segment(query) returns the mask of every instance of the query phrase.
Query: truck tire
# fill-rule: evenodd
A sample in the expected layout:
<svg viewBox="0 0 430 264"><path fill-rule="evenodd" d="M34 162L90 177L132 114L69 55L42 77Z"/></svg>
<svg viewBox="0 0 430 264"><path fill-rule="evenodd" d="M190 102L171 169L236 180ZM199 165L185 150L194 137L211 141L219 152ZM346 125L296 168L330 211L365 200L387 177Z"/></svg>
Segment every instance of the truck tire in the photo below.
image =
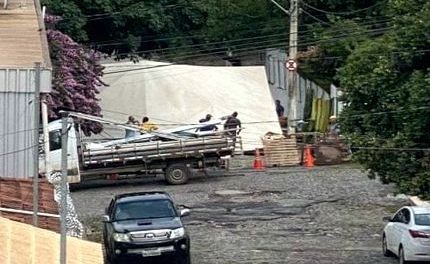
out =
<svg viewBox="0 0 430 264"><path fill-rule="evenodd" d="M172 164L167 167L165 174L165 178L168 183L172 185L177 185L184 184L187 182L190 175L190 171L188 167L184 164Z"/></svg>

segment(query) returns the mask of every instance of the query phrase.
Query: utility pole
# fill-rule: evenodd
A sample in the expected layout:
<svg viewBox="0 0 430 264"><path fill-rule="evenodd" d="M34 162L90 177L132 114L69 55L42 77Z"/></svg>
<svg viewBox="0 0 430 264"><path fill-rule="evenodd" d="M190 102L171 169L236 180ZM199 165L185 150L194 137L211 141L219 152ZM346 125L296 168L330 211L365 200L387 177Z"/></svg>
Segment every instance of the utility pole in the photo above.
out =
<svg viewBox="0 0 430 264"><path fill-rule="evenodd" d="M40 115L40 96L41 74L41 63L37 62L35 65L35 94L33 103L34 109L34 123L33 146L34 150L33 161L34 170L33 175L33 225L37 227L38 225L38 215L39 207L38 209L39 195L39 137Z"/></svg>
<svg viewBox="0 0 430 264"><path fill-rule="evenodd" d="M60 219L61 226L60 229L60 264L66 264L67 237L66 228L67 203L68 188L67 187L67 173L68 168L67 164L68 144L68 128L69 112L61 112L62 122L62 146L61 144L62 152L62 157L61 168L62 166L61 175L61 199L60 206L61 204Z"/></svg>
<svg viewBox="0 0 430 264"><path fill-rule="evenodd" d="M297 118L297 98L298 94L297 79L297 69L293 70L288 70L288 100L289 98L288 107L288 127L289 133L294 133L293 122L295 122ZM290 0L290 23L289 46L289 52L288 56L290 60L296 61L297 53L298 27L299 4L299 0Z"/></svg>

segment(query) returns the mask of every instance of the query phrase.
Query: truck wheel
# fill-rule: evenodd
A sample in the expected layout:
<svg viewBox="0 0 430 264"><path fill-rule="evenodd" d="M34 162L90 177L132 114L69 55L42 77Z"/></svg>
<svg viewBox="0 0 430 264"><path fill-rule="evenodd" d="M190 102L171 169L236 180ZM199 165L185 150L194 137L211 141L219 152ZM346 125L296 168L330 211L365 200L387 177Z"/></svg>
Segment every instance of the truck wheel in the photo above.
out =
<svg viewBox="0 0 430 264"><path fill-rule="evenodd" d="M168 183L174 185L185 184L188 180L190 172L189 168L184 164L170 164L166 170L165 174L165 178Z"/></svg>

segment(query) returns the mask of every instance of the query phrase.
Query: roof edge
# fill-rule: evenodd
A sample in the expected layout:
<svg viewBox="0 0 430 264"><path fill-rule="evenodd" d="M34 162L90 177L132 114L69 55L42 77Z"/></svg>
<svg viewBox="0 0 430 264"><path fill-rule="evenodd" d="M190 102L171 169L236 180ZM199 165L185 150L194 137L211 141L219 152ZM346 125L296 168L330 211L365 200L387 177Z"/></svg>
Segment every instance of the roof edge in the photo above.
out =
<svg viewBox="0 0 430 264"><path fill-rule="evenodd" d="M52 65L49 52L49 47L47 38L47 34L46 30L40 2L40 0L34 0L35 9L39 27L39 33L41 40L42 50L42 54L44 61L43 63L42 61L42 66L49 69L52 69Z"/></svg>

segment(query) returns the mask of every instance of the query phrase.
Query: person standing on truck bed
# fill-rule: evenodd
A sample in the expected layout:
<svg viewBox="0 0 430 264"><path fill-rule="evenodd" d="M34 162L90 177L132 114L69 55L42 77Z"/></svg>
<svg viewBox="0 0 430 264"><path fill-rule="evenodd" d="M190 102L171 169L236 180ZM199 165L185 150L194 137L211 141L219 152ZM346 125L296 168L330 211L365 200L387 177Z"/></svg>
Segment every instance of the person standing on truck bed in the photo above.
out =
<svg viewBox="0 0 430 264"><path fill-rule="evenodd" d="M209 125L199 128L198 131L217 131L218 129L219 128L215 125L211 124L212 125ZM199 123L203 123L208 122L211 120L212 116L211 114L207 114L205 118L199 120Z"/></svg>
<svg viewBox="0 0 430 264"><path fill-rule="evenodd" d="M234 145L236 142L236 137L241 131L241 121L237 118L238 114L237 112L234 112L232 115L227 118L227 120L224 125L224 130L227 130L227 136L228 134L231 138L232 137Z"/></svg>
<svg viewBox="0 0 430 264"><path fill-rule="evenodd" d="M130 116L129 115L128 120L126 123L127 125L138 126L139 126L139 122L132 116ZM126 138L132 137L136 136L136 133L137 131L126 129L125 139Z"/></svg>
<svg viewBox="0 0 430 264"><path fill-rule="evenodd" d="M158 130L158 126L150 122L148 117L144 116L142 120L142 124L140 126L141 131L145 133L152 132L156 130Z"/></svg>

